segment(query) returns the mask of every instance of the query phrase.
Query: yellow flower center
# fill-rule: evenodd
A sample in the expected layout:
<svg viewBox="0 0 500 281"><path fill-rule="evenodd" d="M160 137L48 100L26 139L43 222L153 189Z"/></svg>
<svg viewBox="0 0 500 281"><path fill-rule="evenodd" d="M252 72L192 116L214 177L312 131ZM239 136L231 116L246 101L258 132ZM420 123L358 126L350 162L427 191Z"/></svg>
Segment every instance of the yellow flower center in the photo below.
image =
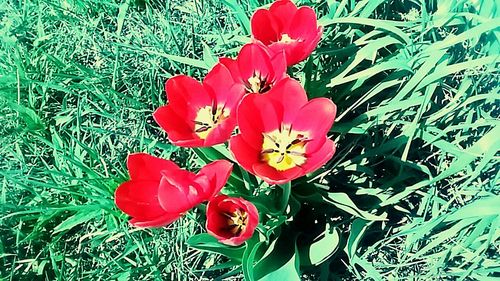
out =
<svg viewBox="0 0 500 281"><path fill-rule="evenodd" d="M272 83L272 81L268 81L268 77L263 77L258 73L254 73L254 75L247 80L246 89L247 93L264 93L271 89Z"/></svg>
<svg viewBox="0 0 500 281"><path fill-rule="evenodd" d="M239 235L246 227L248 223L248 215L245 211L238 209L235 212L231 213L225 213L223 214L227 217L227 221L228 230L234 235Z"/></svg>
<svg viewBox="0 0 500 281"><path fill-rule="evenodd" d="M292 43L297 41L299 40L293 39L287 34L285 33L281 35L281 39L277 42L279 43L283 43L285 44Z"/></svg>
<svg viewBox="0 0 500 281"><path fill-rule="evenodd" d="M308 141L307 132L303 132L292 130L288 127L285 127L281 130L277 130L264 134L264 137L261 154L261 160L267 162L272 167L279 171L284 171L304 164L306 160L305 153L305 145Z"/></svg>
<svg viewBox="0 0 500 281"><path fill-rule="evenodd" d="M216 126L229 117L229 110L224 108L222 105L217 107L213 106L205 106L199 110L194 121L195 125L194 129L199 138L206 139L209 134Z"/></svg>

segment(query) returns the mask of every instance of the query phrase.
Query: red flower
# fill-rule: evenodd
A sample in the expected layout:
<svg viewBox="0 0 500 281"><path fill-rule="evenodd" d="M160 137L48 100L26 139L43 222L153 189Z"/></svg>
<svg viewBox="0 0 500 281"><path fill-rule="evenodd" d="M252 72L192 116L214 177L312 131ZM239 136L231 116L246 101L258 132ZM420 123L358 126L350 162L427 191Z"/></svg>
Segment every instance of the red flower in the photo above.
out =
<svg viewBox="0 0 500 281"><path fill-rule="evenodd" d="M229 197L225 195L218 195L208 203L207 210L206 209L207 217L206 227L208 232L215 237L222 243L229 245L236 246L251 238L257 225L258 225L259 217L256 207L250 202L241 198Z"/></svg>
<svg viewBox="0 0 500 281"><path fill-rule="evenodd" d="M168 105L159 107L154 113L153 116L157 123L166 131L171 142L178 146L189 147L198 147L211 146L222 143L228 140L232 133L236 125L236 121L234 111L243 94L239 86L235 84L231 75L227 68L220 64L218 64L210 71L202 84L189 76L181 75L171 78L167 81L165 86L168 100Z"/></svg>
<svg viewBox="0 0 500 281"><path fill-rule="evenodd" d="M131 179L121 184L115 192L115 202L119 209L133 218L129 221L133 226L146 227L159 227L167 225L180 218L183 214L202 202L211 199L222 189L231 173L233 164L225 160L219 160L206 165L196 174L180 169L174 162L162 159L143 153L129 154L127 165Z"/></svg>
<svg viewBox="0 0 500 281"><path fill-rule="evenodd" d="M270 10L262 9L257 10L252 17L251 23L253 38L258 40L269 47L274 52L280 52L285 50L288 66L293 65L307 58L316 47L322 35L323 28L317 26L316 14L312 8L306 6L297 8L294 3L289 0L278 0L271 5Z"/></svg>
<svg viewBox="0 0 500 281"><path fill-rule="evenodd" d="M264 93L268 91L279 81L287 76L286 71L287 66L285 56L283 52L279 52L272 56L268 51L266 47L259 43L252 43L250 44L246 44L240 51L236 59L226 58L221 58L219 63L225 66L232 75L235 82L239 84L243 93Z"/></svg>
<svg viewBox="0 0 500 281"><path fill-rule="evenodd" d="M333 123L337 109L333 102L325 98L315 98L308 102L305 91L299 83L290 78L280 81L267 95L247 95L241 102L238 108L237 117L240 134L232 137L229 143L229 147L237 162L245 169L251 173L258 176L270 184L282 184L302 176L319 168L333 156L335 149L333 141L329 140L326 135Z"/></svg>

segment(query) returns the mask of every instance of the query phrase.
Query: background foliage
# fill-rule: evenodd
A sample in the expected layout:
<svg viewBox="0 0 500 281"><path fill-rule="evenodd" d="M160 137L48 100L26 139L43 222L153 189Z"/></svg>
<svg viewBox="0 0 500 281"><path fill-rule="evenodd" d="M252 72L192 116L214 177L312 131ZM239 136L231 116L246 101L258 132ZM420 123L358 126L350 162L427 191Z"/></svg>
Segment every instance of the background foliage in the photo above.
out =
<svg viewBox="0 0 500 281"><path fill-rule="evenodd" d="M124 1L83 0L35 1L0 0L0 122L0 278L7 280L30 279L136 279L195 280L219 278L242 279L240 270L212 266L227 261L224 257L187 247L186 240L204 229L197 219L204 213L197 210L165 229L137 230L127 224L126 217L113 204L113 191L126 177L125 159L128 152L143 151L174 160L192 170L202 163L194 154L170 145L151 117L151 112L166 101L162 86L170 76L181 73L202 77L219 56L233 55L248 39L250 14L258 7L271 2L262 0ZM315 220L327 220L332 227L327 245L336 245L337 251L318 267L304 268L304 279L465 279L493 279L500 276L500 202L498 181L500 137L498 97L499 7L492 1L317 0L296 2L315 7L325 28L323 39L314 55L294 71L311 97L328 96L337 104L339 111L332 133L338 151L323 174L310 175L309 180L316 179L316 189L301 188L301 180L293 184L292 197L305 204L298 216L304 218L297 227L315 230ZM318 191L330 204L320 210L313 204Z"/></svg>

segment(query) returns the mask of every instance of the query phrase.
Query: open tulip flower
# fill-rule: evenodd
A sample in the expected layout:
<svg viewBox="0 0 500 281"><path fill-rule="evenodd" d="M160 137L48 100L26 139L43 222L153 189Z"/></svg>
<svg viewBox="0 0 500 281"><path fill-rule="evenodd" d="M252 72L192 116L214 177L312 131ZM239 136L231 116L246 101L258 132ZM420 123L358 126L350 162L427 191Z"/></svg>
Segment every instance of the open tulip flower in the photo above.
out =
<svg viewBox="0 0 500 281"><path fill-rule="evenodd" d="M305 91L298 82L289 77L279 82L267 95L247 95L241 102L238 108L237 115L240 134L232 137L229 143L229 147L237 162L245 169L270 184L283 184L317 169L327 162L334 155L335 149L334 142L327 138L327 134L333 123L336 112L336 106L332 101L326 98L316 98L308 101Z"/></svg>
<svg viewBox="0 0 500 281"><path fill-rule="evenodd" d="M225 160L219 160L206 165L196 174L179 168L174 162L155 157L144 153L130 154L127 160L127 165L131 179L125 182L118 187L115 193L115 202L119 209L132 217L130 223L135 226L144 227L159 227L167 225L180 218L183 214L202 202L209 200L219 193L230 175L232 170L232 164Z"/></svg>
<svg viewBox="0 0 500 281"><path fill-rule="evenodd" d="M240 51L236 59L226 58L220 58L220 64L224 65L231 73L235 82L239 84L243 93L265 93L271 89L276 83L287 76L286 72L287 66L284 51L271 55L266 47L259 43L251 43L245 45Z"/></svg>
<svg viewBox="0 0 500 281"><path fill-rule="evenodd" d="M289 0L278 0L270 6L269 10L265 9L260 9L255 12L251 20L251 25L253 38L268 46L274 52L280 52L285 51L288 66L293 65L307 58L316 47L323 33L323 28L317 25L316 15L313 9L305 6L297 8L294 3Z"/></svg>
<svg viewBox="0 0 500 281"><path fill-rule="evenodd" d="M207 220L206 224L207 232L214 236L222 243L233 246L236 246L251 238L259 221L259 216L256 207L250 202L241 198L229 197L225 195L218 195L208 203L206 212L207 214Z"/></svg>
<svg viewBox="0 0 500 281"><path fill-rule="evenodd" d="M219 63L209 72L204 80L203 84L188 76L184 75L175 76L166 82L166 89L168 104L160 107L154 112L153 116L157 123L166 131L171 142L176 145L186 147L202 147L211 146L222 143L228 140L236 126L235 109L243 94L238 84L235 83L228 69Z"/></svg>

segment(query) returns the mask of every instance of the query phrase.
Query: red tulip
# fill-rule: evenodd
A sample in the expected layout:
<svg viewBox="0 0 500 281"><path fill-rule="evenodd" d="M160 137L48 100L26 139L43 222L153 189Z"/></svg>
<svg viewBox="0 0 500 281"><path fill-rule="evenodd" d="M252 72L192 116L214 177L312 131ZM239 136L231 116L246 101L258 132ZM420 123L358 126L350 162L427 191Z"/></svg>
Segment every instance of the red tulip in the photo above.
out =
<svg viewBox="0 0 500 281"><path fill-rule="evenodd" d="M251 238L257 225L258 225L259 217L256 207L250 202L241 198L229 197L225 195L218 195L208 203L207 210L206 209L207 216L206 227L208 232L215 237L222 243L229 245L236 246Z"/></svg>
<svg viewBox="0 0 500 281"><path fill-rule="evenodd" d="M257 10L252 17L251 23L253 38L260 41L267 46L274 52L278 52L285 51L288 66L293 65L307 58L316 47L323 33L323 27L317 25L316 15L313 9L305 6L297 8L294 3L289 0L278 0L271 5L270 10L262 9Z"/></svg>
<svg viewBox="0 0 500 281"><path fill-rule="evenodd" d="M268 91L279 81L287 76L286 71L287 66L285 56L283 52L278 52L272 56L265 46L259 43L253 43L249 44L246 44L240 51L236 59L226 58L220 58L220 64L224 65L231 73L235 82L239 84L243 93L264 93Z"/></svg>
<svg viewBox="0 0 500 281"><path fill-rule="evenodd" d="M188 76L180 75L169 79L166 83L166 89L168 104L160 107L154 112L153 116L157 123L166 131L171 142L176 145L186 147L200 147L211 146L222 143L228 140L232 133L236 125L235 110L243 94L238 85L236 85L228 69L220 64L214 67L207 75L203 84Z"/></svg>
<svg viewBox="0 0 500 281"><path fill-rule="evenodd" d="M240 133L230 139L229 147L237 162L245 169L251 173L258 176L270 184L283 184L318 169L332 157L335 151L334 143L326 135L333 123L336 112L336 106L332 101L326 98L317 98L307 101L306 94L300 83L290 78L280 81L267 95L247 95L241 102L238 108L237 116Z"/></svg>
<svg viewBox="0 0 500 281"><path fill-rule="evenodd" d="M129 221L133 226L146 227L159 227L167 225L180 218L183 214L202 202L212 199L222 189L231 173L233 164L225 160L219 160L206 165L196 174L180 169L174 162L155 157L144 153L129 154L127 165L131 179L123 183L118 187L115 193L115 202L119 209L133 218Z"/></svg>

